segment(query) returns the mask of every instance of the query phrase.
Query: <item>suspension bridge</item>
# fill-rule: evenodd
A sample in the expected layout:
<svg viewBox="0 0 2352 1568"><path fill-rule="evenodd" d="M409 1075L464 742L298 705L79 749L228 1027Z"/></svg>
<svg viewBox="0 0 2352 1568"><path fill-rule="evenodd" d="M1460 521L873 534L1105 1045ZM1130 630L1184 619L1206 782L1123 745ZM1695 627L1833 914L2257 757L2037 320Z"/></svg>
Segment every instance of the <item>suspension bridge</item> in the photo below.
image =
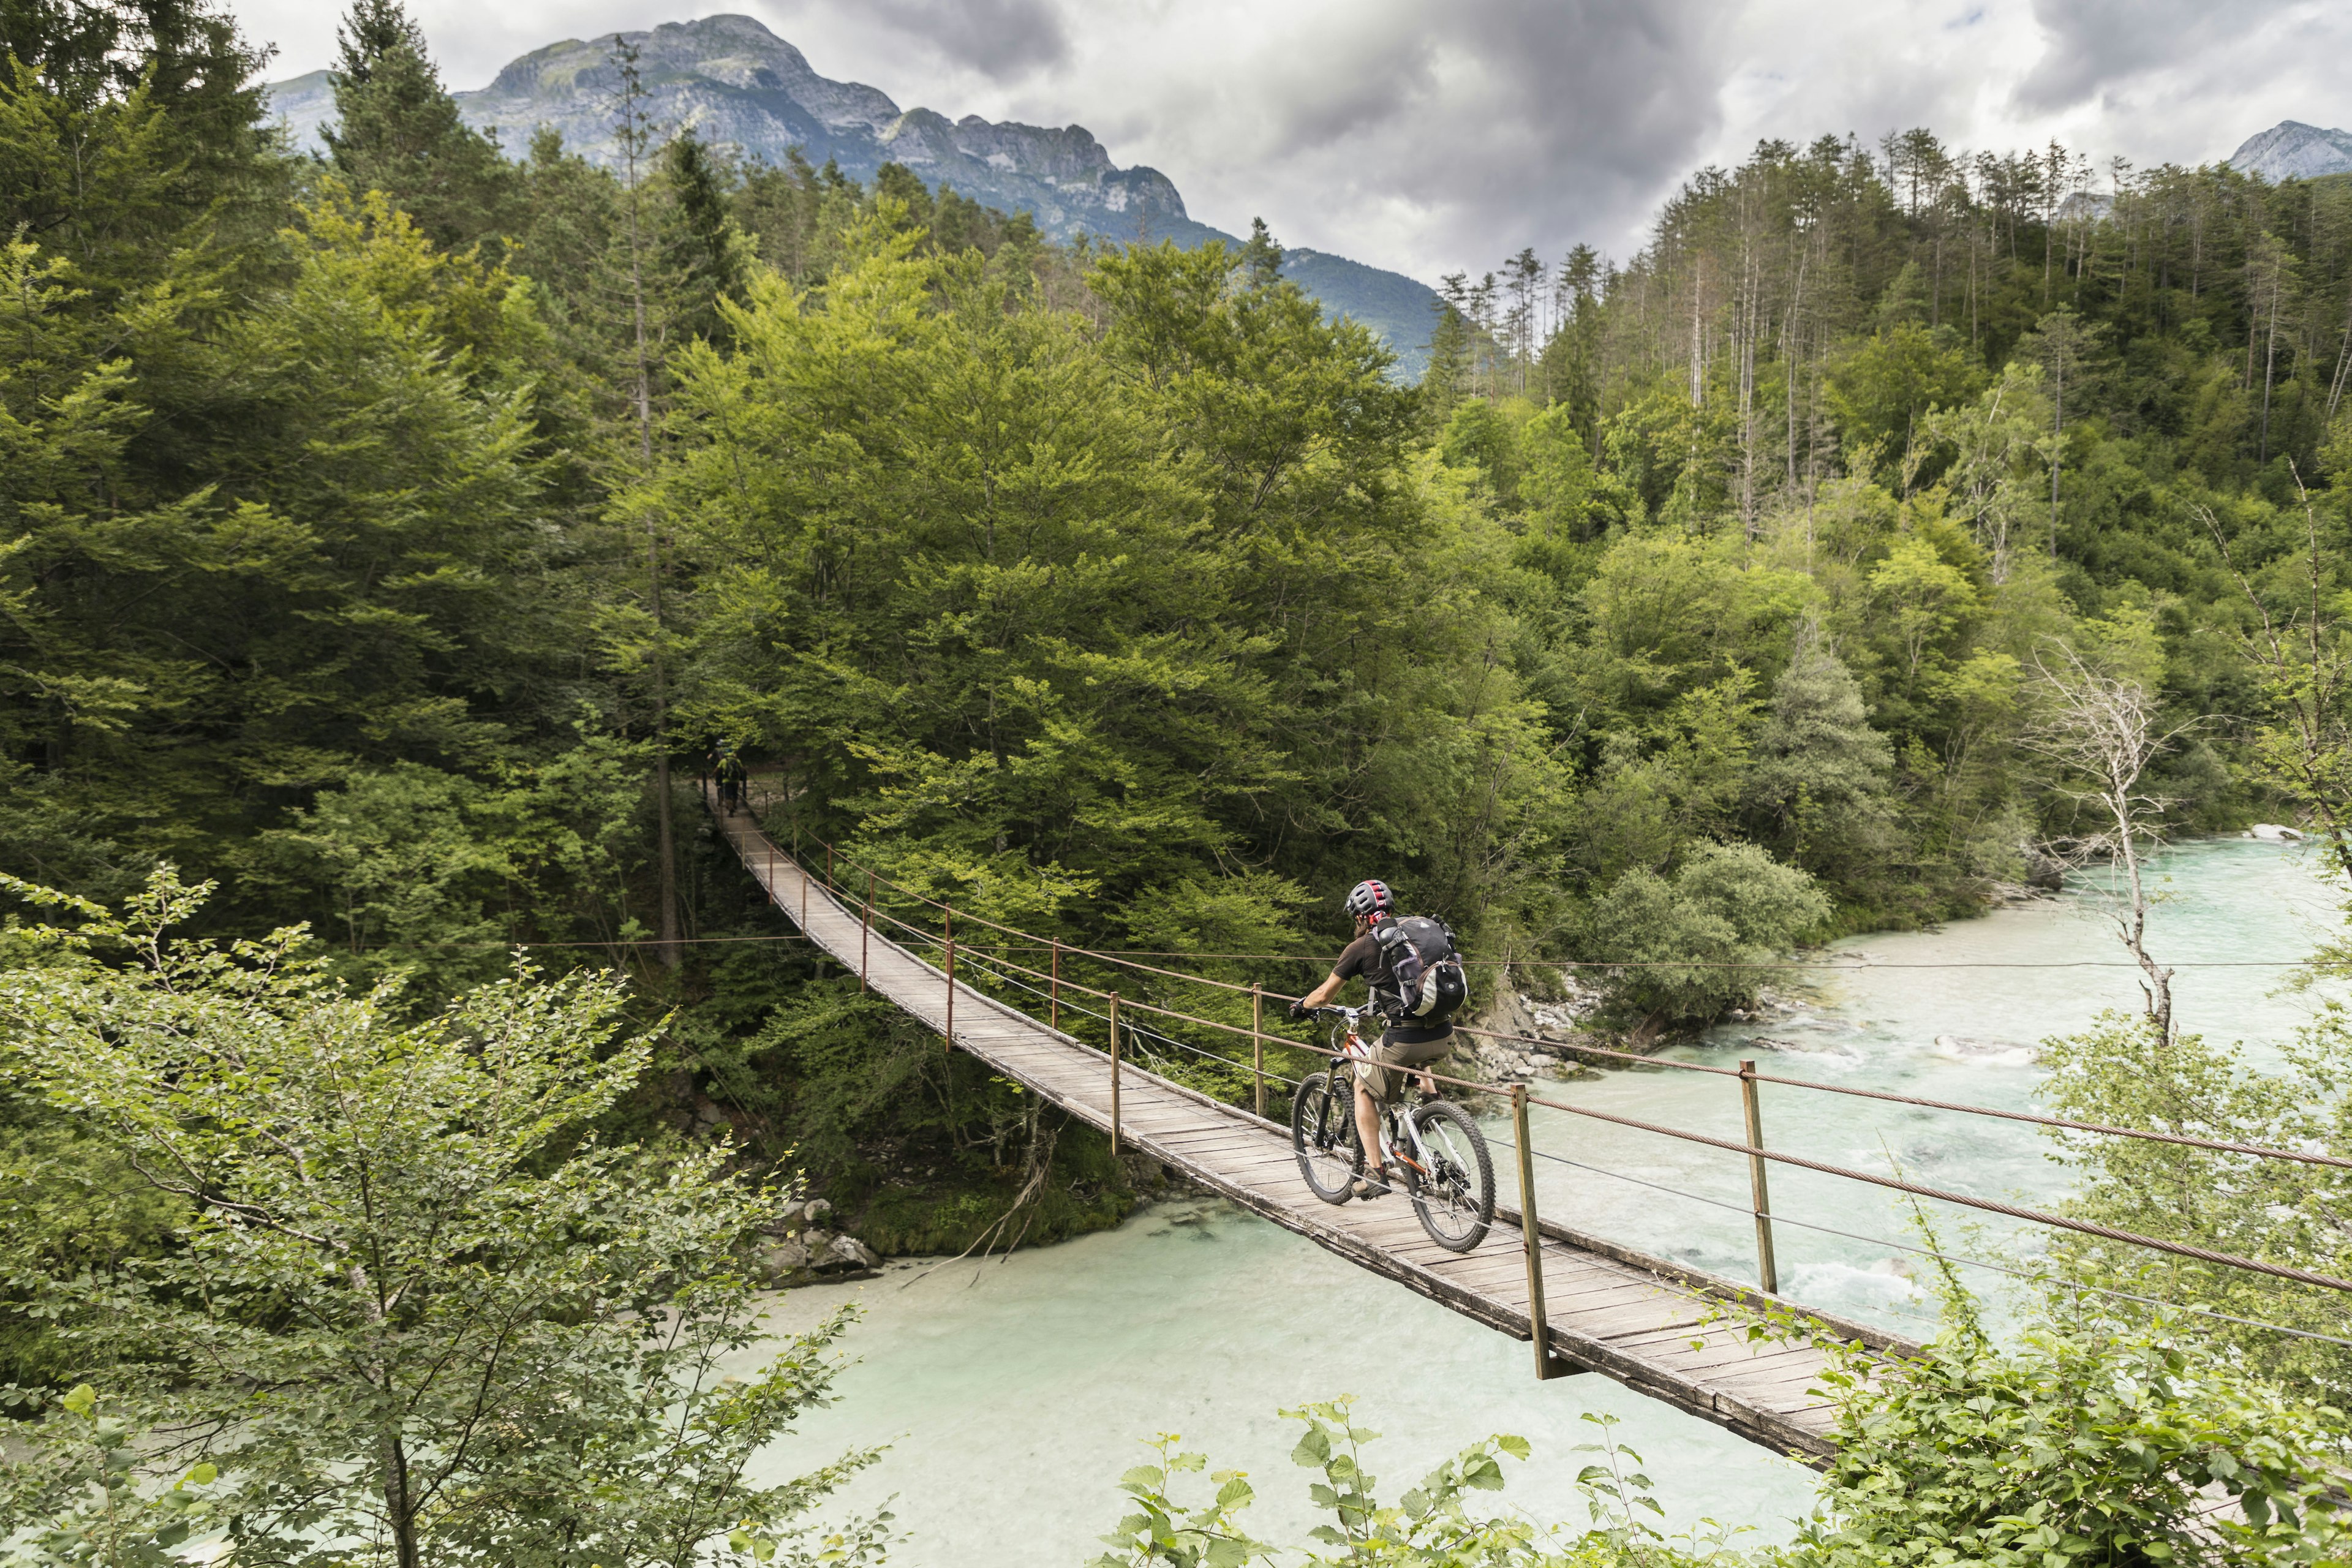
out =
<svg viewBox="0 0 2352 1568"><path fill-rule="evenodd" d="M880 909L871 871L862 898L839 889L830 848L820 877L775 843L750 813L709 800L720 832L777 909L866 986L987 1066L1112 1139L1360 1268L1533 1347L1536 1377L1596 1373L1767 1447L1818 1466L1833 1453L1834 1405L1821 1384L1835 1341L1897 1359L1919 1348L1903 1338L1780 1297L1766 1168L1774 1162L1983 1212L2349 1293L2352 1280L2222 1253L1765 1148L1756 1107L1759 1082L2271 1159L2352 1168L2345 1159L1940 1101L1696 1064L1662 1064L1738 1079L1747 1115L1745 1142L1717 1138L1531 1095L1525 1085L1478 1084L1435 1074L1449 1085L1508 1099L1514 1135L1497 1174L1496 1222L1475 1248L1457 1255L1434 1245L1403 1199L1332 1205L1317 1199L1300 1176L1287 1127L1265 1118L1264 1047L1294 1043L1266 1037L1255 990L1250 1027L1199 1017L1076 982L1060 972L1064 952L1205 985L1219 983L983 926L1052 949L1052 968L1043 972L966 947L966 973L1022 984L1045 1005L1043 1020L957 977L956 911L940 904L944 930L937 936ZM1526 1108L1531 1103L1743 1155L1751 1173L1760 1289L1562 1225L1537 1214ZM1255 1110L1226 1103L1127 1059L1121 1049L1123 1005L1133 1037L1135 1012L1249 1037L1257 1088ZM1064 1010L1108 1021L1107 1044L1094 1044L1060 1026ZM884 923L942 956L937 965L880 931ZM1769 1316L1780 1331L1757 1337L1750 1327ZM1624 1054L1579 1047L1580 1056Z"/></svg>

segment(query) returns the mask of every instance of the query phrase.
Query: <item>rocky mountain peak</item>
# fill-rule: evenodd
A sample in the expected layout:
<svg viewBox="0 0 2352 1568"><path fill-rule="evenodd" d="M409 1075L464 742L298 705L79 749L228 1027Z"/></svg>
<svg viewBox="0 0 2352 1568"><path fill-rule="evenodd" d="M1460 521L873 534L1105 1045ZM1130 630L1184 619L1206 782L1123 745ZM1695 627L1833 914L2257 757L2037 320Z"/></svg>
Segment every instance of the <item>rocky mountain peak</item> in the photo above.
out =
<svg viewBox="0 0 2352 1568"><path fill-rule="evenodd" d="M1171 239L1188 247L1232 237L1192 219L1175 185L1155 168L1116 165L1107 149L1083 126L1044 127L901 107L877 88L821 76L799 49L749 16L719 15L618 35L636 49L651 121L657 128L691 128L703 141L742 156L782 165L793 149L819 166L832 160L850 177L869 182L886 161L903 164L934 189L943 185L1004 212L1028 212L1045 236L1066 242L1086 234L1118 241ZM542 125L558 131L568 148L594 162L614 163L614 103L619 85L611 34L550 44L511 61L483 89L454 94L464 120L519 152ZM1285 270L1330 308L1355 315L1386 336L1401 353L1400 373L1409 378L1420 373L1434 296L1423 283L1336 257L1298 250ZM270 87L270 103L302 146L323 152L318 130L334 117L332 76L320 71Z"/></svg>
<svg viewBox="0 0 2352 1568"><path fill-rule="evenodd" d="M2308 179L2352 171L2352 131L2321 128L2289 119L2245 141L2230 158L2230 164L2242 174L2257 174L2273 182L2292 177Z"/></svg>

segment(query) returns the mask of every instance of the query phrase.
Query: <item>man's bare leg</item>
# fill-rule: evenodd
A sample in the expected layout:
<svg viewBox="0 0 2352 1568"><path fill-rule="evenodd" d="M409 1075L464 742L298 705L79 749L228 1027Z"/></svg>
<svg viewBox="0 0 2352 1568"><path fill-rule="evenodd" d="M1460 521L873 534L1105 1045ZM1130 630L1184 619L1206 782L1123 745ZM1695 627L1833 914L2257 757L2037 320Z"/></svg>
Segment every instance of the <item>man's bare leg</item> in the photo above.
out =
<svg viewBox="0 0 2352 1568"><path fill-rule="evenodd" d="M1381 1121L1378 1104L1364 1083L1360 1079L1356 1085L1355 1102L1356 1122L1365 1158L1365 1178L1378 1183L1383 1179L1383 1166L1381 1150Z"/></svg>

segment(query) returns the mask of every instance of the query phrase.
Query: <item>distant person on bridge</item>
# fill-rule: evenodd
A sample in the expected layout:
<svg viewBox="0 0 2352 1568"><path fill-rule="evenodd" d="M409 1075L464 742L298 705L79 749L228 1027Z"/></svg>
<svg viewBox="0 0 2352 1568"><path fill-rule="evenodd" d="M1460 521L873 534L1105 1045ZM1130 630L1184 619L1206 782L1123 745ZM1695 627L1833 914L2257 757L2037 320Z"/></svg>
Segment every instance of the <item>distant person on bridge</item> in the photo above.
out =
<svg viewBox="0 0 2352 1568"><path fill-rule="evenodd" d="M1434 1092L1434 1080L1402 1069L1430 1067L1449 1055L1454 1028L1450 1018L1466 992L1451 932L1441 921L1424 917L1398 917L1391 890L1379 879L1358 882L1343 903L1358 931L1324 982L1288 1009L1293 1021L1305 1019L1359 975L1366 979L1373 1005L1390 1022L1369 1059L1356 1063L1355 1118L1367 1162L1365 1175L1355 1184L1356 1195L1366 1199L1389 1190L1390 1171L1381 1158L1379 1104L1401 1091L1404 1079L1417 1076L1424 1092Z"/></svg>
<svg viewBox="0 0 2352 1568"><path fill-rule="evenodd" d="M745 804L748 773L732 742L723 742L713 748L712 762L722 812L730 814L741 810Z"/></svg>

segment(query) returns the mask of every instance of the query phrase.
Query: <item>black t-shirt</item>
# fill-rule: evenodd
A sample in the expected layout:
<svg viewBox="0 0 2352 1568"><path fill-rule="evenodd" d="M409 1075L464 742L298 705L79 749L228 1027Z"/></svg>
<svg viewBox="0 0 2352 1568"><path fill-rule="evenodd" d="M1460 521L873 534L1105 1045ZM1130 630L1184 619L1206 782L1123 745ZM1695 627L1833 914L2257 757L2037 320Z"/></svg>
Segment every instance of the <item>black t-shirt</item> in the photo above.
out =
<svg viewBox="0 0 2352 1568"><path fill-rule="evenodd" d="M1385 1012L1401 1005L1402 998L1396 987L1387 948L1369 931L1350 942L1335 963L1333 972L1345 980L1363 977L1371 990L1373 1005ZM1423 1043L1449 1037L1454 1029L1449 1019L1428 1024L1391 1023L1388 1036L1402 1044Z"/></svg>

